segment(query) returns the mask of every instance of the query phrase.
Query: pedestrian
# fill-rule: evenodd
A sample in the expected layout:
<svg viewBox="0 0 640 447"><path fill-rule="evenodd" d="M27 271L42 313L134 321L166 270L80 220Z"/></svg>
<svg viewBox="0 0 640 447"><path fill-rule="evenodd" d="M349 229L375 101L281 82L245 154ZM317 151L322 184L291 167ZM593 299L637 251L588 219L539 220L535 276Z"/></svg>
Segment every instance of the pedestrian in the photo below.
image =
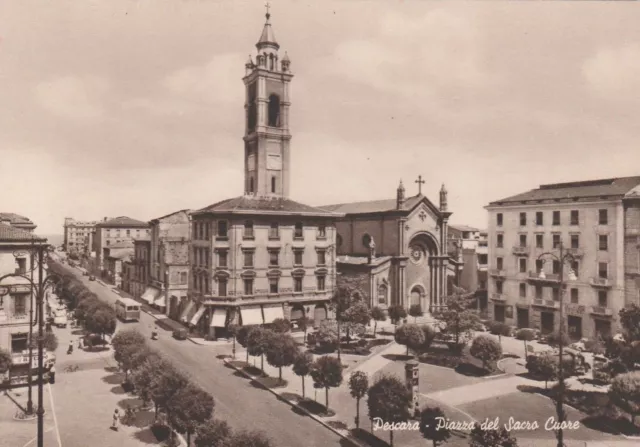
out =
<svg viewBox="0 0 640 447"><path fill-rule="evenodd" d="M55 382L55 367L56 366L52 365L49 372L49 382L50 384L54 384Z"/></svg>
<svg viewBox="0 0 640 447"><path fill-rule="evenodd" d="M120 417L118 409L116 408L113 415L113 419L111 428L116 431L118 431L120 421Z"/></svg>
<svg viewBox="0 0 640 447"><path fill-rule="evenodd" d="M67 354L71 354L73 351L73 342L74 341L70 340L67 352Z"/></svg>
<svg viewBox="0 0 640 447"><path fill-rule="evenodd" d="M83 340L84 339L80 338L78 340L78 349L82 349L83 347Z"/></svg>

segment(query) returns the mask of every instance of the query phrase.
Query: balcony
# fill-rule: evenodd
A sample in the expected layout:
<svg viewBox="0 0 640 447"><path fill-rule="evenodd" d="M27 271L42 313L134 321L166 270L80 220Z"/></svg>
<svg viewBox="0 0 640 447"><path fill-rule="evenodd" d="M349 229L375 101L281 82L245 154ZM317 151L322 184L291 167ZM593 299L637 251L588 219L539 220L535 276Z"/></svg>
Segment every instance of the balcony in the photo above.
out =
<svg viewBox="0 0 640 447"><path fill-rule="evenodd" d="M490 275L494 277L506 277L506 271L502 269L490 269L489 272Z"/></svg>
<svg viewBox="0 0 640 447"><path fill-rule="evenodd" d="M517 256L528 256L530 252L530 247L528 246L523 246L517 245L512 248L512 253Z"/></svg>
<svg viewBox="0 0 640 447"><path fill-rule="evenodd" d="M566 248L566 252L576 258L580 258L584 256L584 249L582 248Z"/></svg>
<svg viewBox="0 0 640 447"><path fill-rule="evenodd" d="M613 309L607 307L599 306L593 306L591 309L591 313L594 314L605 316L613 316Z"/></svg>
<svg viewBox="0 0 640 447"><path fill-rule="evenodd" d="M612 280L608 278L595 277L591 277L589 282L591 286L595 287L610 288L612 287Z"/></svg>
<svg viewBox="0 0 640 447"><path fill-rule="evenodd" d="M538 272L529 271L529 281L549 283L549 282L554 283L558 283L560 282L560 278L559 274L553 274L545 273L545 277L544 278L540 278L540 273Z"/></svg>
<svg viewBox="0 0 640 447"><path fill-rule="evenodd" d="M491 295L491 299L494 301L499 301L503 302L506 301L507 298L505 294L497 293L492 293Z"/></svg>
<svg viewBox="0 0 640 447"><path fill-rule="evenodd" d="M533 304L534 306L543 307L554 309L559 309L560 307L560 302L555 300L533 299Z"/></svg>

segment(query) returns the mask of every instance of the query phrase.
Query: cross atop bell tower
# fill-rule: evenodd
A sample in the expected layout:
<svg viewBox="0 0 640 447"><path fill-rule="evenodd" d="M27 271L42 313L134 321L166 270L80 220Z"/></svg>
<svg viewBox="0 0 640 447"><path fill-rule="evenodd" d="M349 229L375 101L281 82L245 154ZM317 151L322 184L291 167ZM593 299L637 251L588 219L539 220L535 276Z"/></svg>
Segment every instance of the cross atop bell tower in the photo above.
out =
<svg viewBox="0 0 640 447"><path fill-rule="evenodd" d="M243 80L246 88L245 115L245 195L260 196L289 197L290 159L289 109L290 105L289 86L293 76L290 70L290 60L286 52L283 58L279 60L279 45L276 40L271 23L270 4L266 3L265 21L262 32L256 45L257 51L254 64L251 54L245 66L246 72Z"/></svg>

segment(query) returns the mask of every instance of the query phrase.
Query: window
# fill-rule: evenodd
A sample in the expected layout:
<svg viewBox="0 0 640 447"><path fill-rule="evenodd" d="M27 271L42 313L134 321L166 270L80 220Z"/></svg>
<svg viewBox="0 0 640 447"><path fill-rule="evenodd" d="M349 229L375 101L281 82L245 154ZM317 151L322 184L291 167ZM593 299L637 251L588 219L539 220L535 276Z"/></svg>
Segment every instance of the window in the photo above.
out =
<svg viewBox="0 0 640 447"><path fill-rule="evenodd" d="M218 266L221 267L227 267L227 259L228 261L227 251L219 251L218 254Z"/></svg>
<svg viewBox="0 0 640 447"><path fill-rule="evenodd" d="M573 261L571 264L571 268L576 276L577 278L579 275L579 261Z"/></svg>
<svg viewBox="0 0 640 447"><path fill-rule="evenodd" d="M552 273L555 274L559 274L560 270L560 262L556 260L553 260L552 267Z"/></svg>
<svg viewBox="0 0 640 447"><path fill-rule="evenodd" d="M26 296L28 295L22 294L18 294L20 295L15 295L13 296L14 302L14 315L17 316L22 316L26 315Z"/></svg>
<svg viewBox="0 0 640 447"><path fill-rule="evenodd" d="M279 237L279 225L277 222L273 222L270 224L269 233L269 238L272 239L278 239Z"/></svg>
<svg viewBox="0 0 640 447"><path fill-rule="evenodd" d="M244 282L244 295L253 295L253 279L244 279L243 284Z"/></svg>
<svg viewBox="0 0 640 447"><path fill-rule="evenodd" d="M218 296L222 296L221 297L227 296L227 280L225 279L219 279L218 282Z"/></svg>
<svg viewBox="0 0 640 447"><path fill-rule="evenodd" d="M527 235L525 234L520 234L519 237L520 247L526 247L527 245Z"/></svg>
<svg viewBox="0 0 640 447"><path fill-rule="evenodd" d="M488 255L486 254L477 254L478 264L482 265L486 265L488 262Z"/></svg>
<svg viewBox="0 0 640 447"><path fill-rule="evenodd" d="M244 228L243 237L246 238L254 238L254 230L253 221L247 220L244 224Z"/></svg>
<svg viewBox="0 0 640 447"><path fill-rule="evenodd" d="M378 304L381 305L387 305L387 293L388 289L386 285L384 284L383 284L378 287Z"/></svg>
<svg viewBox="0 0 640 447"><path fill-rule="evenodd" d="M126 231L126 235L129 236L130 236L130 231L128 228Z"/></svg>
<svg viewBox="0 0 640 447"><path fill-rule="evenodd" d="M302 292L302 277L295 277L294 280L294 292L298 293Z"/></svg>
<svg viewBox="0 0 640 447"><path fill-rule="evenodd" d="M294 264L297 265L302 265L303 263L303 251L301 250L295 250L294 253Z"/></svg>
<svg viewBox="0 0 640 447"><path fill-rule="evenodd" d="M579 301L579 290L576 288L572 288L570 294L571 292L571 303L573 304L577 304Z"/></svg>
<svg viewBox="0 0 640 447"><path fill-rule="evenodd" d="M519 296L522 298L526 298L526 284L524 283L520 283L519 286Z"/></svg>
<svg viewBox="0 0 640 447"><path fill-rule="evenodd" d="M502 248L503 246L503 234L497 234L497 239L496 244L497 248Z"/></svg>
<svg viewBox="0 0 640 447"><path fill-rule="evenodd" d="M520 273L526 273L527 271L527 258L519 258L519 269Z"/></svg>
<svg viewBox="0 0 640 447"><path fill-rule="evenodd" d="M217 222L217 236L220 237L224 238L228 237L228 226L227 221L221 220Z"/></svg>
<svg viewBox="0 0 640 447"><path fill-rule="evenodd" d="M187 272L181 272L180 275L180 284L187 284Z"/></svg>
<svg viewBox="0 0 640 447"><path fill-rule="evenodd" d="M26 258L16 258L16 262L18 266L15 273L20 274L25 274L26 272Z"/></svg>
<svg viewBox="0 0 640 447"><path fill-rule="evenodd" d="M325 265L326 263L326 254L324 250L320 250L318 251L317 252L318 259L317 261L318 265Z"/></svg>
<svg viewBox="0 0 640 447"><path fill-rule="evenodd" d="M502 226L503 224L503 214L501 213L497 213L496 218L496 222L497 226Z"/></svg>
<svg viewBox="0 0 640 447"><path fill-rule="evenodd" d="M560 211L553 211L552 218L552 225L554 225L556 226L561 224L560 213Z"/></svg>
<svg viewBox="0 0 640 447"><path fill-rule="evenodd" d="M544 224L543 221L543 212L536 212L536 225L541 226Z"/></svg>
<svg viewBox="0 0 640 447"><path fill-rule="evenodd" d="M370 235L369 234L365 233L362 238L362 245L366 248L370 248L370 244L372 239Z"/></svg>
<svg viewBox="0 0 640 447"><path fill-rule="evenodd" d="M343 242L342 236L338 234L336 236L336 244L338 247L342 246Z"/></svg>
<svg viewBox="0 0 640 447"><path fill-rule="evenodd" d="M12 353L20 353L28 349L28 333L20 333L18 334L11 334L11 347Z"/></svg>
<svg viewBox="0 0 640 447"><path fill-rule="evenodd" d="M608 210L606 209L603 209L599 210L599 224L602 225L607 225L608 223Z"/></svg>
<svg viewBox="0 0 640 447"><path fill-rule="evenodd" d="M535 295L536 299L542 299L543 297L543 290L542 286L538 285L536 285L535 288Z"/></svg>
<svg viewBox="0 0 640 447"><path fill-rule="evenodd" d="M277 177L273 176L271 178L271 192L274 193L276 192L276 178Z"/></svg>
<svg viewBox="0 0 640 447"><path fill-rule="evenodd" d="M317 290L320 291L325 291L325 277L324 275L320 275L318 276L317 277Z"/></svg>
<svg viewBox="0 0 640 447"><path fill-rule="evenodd" d="M603 278L604 279L608 278L608 264L605 262L600 262L598 265L598 274L599 278Z"/></svg>
<svg viewBox="0 0 640 447"><path fill-rule="evenodd" d="M280 127L280 99L277 95L273 94L269 96L268 111L268 127Z"/></svg>
<svg viewBox="0 0 640 447"><path fill-rule="evenodd" d="M272 266L278 266L279 264L279 252L276 250L273 250L269 251L269 265Z"/></svg>
<svg viewBox="0 0 640 447"><path fill-rule="evenodd" d="M607 307L608 296L607 291L599 291L598 294L598 305L601 307Z"/></svg>
<svg viewBox="0 0 640 447"><path fill-rule="evenodd" d="M498 257L497 259L496 257L497 268L498 270L502 270L503 268L503 259L502 257Z"/></svg>
<svg viewBox="0 0 640 447"><path fill-rule="evenodd" d="M599 235L599 250L602 251L607 251L608 249L608 236L606 235Z"/></svg>
<svg viewBox="0 0 640 447"><path fill-rule="evenodd" d="M318 228L318 238L324 239L325 237L326 239L326 226L324 225L319 225Z"/></svg>
<svg viewBox="0 0 640 447"><path fill-rule="evenodd" d="M543 234L536 234L536 248L543 248Z"/></svg>
<svg viewBox="0 0 640 447"><path fill-rule="evenodd" d="M573 225L579 225L579 211L577 210L571 210L570 215L570 224Z"/></svg>
<svg viewBox="0 0 640 447"><path fill-rule="evenodd" d="M560 297L560 289L556 287L553 287L552 290L552 297L554 301L559 301Z"/></svg>
<svg viewBox="0 0 640 447"><path fill-rule="evenodd" d="M254 255L253 251L246 251L243 253L244 265L245 268L254 266Z"/></svg>
<svg viewBox="0 0 640 447"><path fill-rule="evenodd" d="M552 247L556 250L559 246L561 242L561 235L556 233L552 235Z"/></svg>
<svg viewBox="0 0 640 447"><path fill-rule="evenodd" d="M295 223L294 232L294 238L301 239L303 238L303 225L301 222L297 222Z"/></svg>
<svg viewBox="0 0 640 447"><path fill-rule="evenodd" d="M579 249L579 235L577 234L573 234L569 237L571 237L571 248L577 249L578 247Z"/></svg>
<svg viewBox="0 0 640 447"><path fill-rule="evenodd" d="M110 244L110 240L107 240L106 243L107 246L111 245Z"/></svg>
<svg viewBox="0 0 640 447"><path fill-rule="evenodd" d="M527 222L527 216L526 212L521 212L519 215L520 222L520 226L526 226Z"/></svg>
<svg viewBox="0 0 640 447"><path fill-rule="evenodd" d="M503 292L503 283L501 280L497 280L496 283L496 291L498 294L502 294Z"/></svg>
<svg viewBox="0 0 640 447"><path fill-rule="evenodd" d="M279 286L278 288L279 279L277 278L269 278L269 293L272 294L278 294L279 292Z"/></svg>

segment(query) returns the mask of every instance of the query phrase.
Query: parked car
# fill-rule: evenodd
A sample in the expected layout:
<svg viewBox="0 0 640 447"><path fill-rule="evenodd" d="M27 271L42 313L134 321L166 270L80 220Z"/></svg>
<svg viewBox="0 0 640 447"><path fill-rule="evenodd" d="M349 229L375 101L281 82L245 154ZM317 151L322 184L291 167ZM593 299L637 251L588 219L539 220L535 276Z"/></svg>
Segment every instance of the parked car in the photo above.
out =
<svg viewBox="0 0 640 447"><path fill-rule="evenodd" d="M97 278L93 275L90 275L89 277L89 281L95 281L96 279Z"/></svg>
<svg viewBox="0 0 640 447"><path fill-rule="evenodd" d="M88 272L84 271L82 273L83 276L87 276L90 274Z"/></svg>
<svg viewBox="0 0 640 447"><path fill-rule="evenodd" d="M178 340L186 340L188 335L188 333L186 329L182 328L181 329L177 329L173 331L173 337Z"/></svg>
<svg viewBox="0 0 640 447"><path fill-rule="evenodd" d="M66 328L68 323L67 317L65 313L55 313L54 316L53 321L53 325L60 328Z"/></svg>

